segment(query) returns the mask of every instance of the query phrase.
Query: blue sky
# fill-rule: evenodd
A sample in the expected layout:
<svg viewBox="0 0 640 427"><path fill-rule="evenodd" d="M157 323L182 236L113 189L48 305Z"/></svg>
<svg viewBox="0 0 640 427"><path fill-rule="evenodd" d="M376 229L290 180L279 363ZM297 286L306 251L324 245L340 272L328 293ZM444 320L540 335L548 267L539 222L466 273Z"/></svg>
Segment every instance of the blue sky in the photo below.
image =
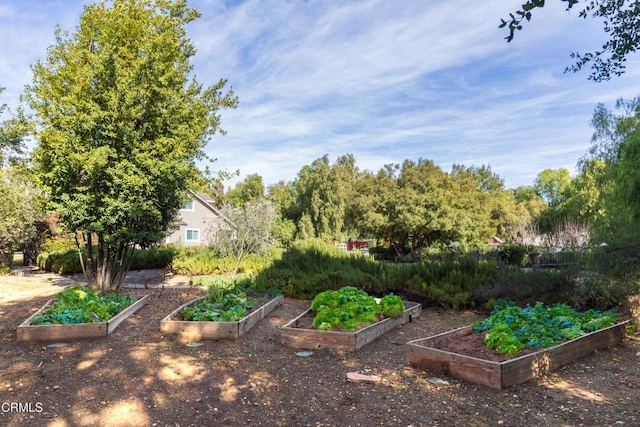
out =
<svg viewBox="0 0 640 427"><path fill-rule="evenodd" d="M589 69L577 74L562 73L572 51L594 51L606 40L599 21L580 19L575 11L565 12L565 2L550 0L510 45L504 39L505 31L498 29L499 20L518 8L523 0L447 1L405 0L398 2L379 0L255 0L240 1L190 0L188 4L202 12L202 17L188 26L188 34L198 50L193 60L195 77L206 86L226 77L241 101L237 110L222 112L222 127L229 133L213 137L206 151L217 160L213 169L240 170L240 175L227 186L255 172L262 176L266 185L293 180L303 166L328 153L332 163L341 154L353 153L359 168L377 172L384 164L428 158L448 172L453 164L488 165L512 188L532 184L537 174L547 168L566 168L575 176L575 165L588 149L593 131L588 124L598 102L612 107L618 98L630 99L640 95L640 57L629 58L625 76L597 84L587 80ZM0 0L0 86L7 87L0 100L13 109L24 86L32 80L30 65L45 57L47 47L52 44L55 24L74 32L84 5L83 1Z"/></svg>

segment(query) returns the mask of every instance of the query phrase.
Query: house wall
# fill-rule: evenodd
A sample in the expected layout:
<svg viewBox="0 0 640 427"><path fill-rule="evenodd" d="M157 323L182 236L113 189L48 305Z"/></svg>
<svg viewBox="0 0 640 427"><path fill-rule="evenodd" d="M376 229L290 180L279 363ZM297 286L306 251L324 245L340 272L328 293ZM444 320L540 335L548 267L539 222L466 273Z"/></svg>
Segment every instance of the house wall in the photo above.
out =
<svg viewBox="0 0 640 427"><path fill-rule="evenodd" d="M181 245L186 247L191 246L207 245L207 234L209 226L216 218L216 214L206 207L197 198L192 198L193 209L180 209L176 226L179 228L166 238L167 243L172 243Z"/></svg>

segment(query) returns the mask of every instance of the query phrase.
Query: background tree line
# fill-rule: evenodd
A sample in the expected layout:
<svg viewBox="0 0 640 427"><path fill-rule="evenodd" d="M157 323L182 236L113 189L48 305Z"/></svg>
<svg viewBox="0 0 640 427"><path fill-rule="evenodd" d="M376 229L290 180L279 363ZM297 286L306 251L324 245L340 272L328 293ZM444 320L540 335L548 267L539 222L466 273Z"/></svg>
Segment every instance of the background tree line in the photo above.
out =
<svg viewBox="0 0 640 427"><path fill-rule="evenodd" d="M570 246L585 245L585 240L576 238L560 241L549 236L565 234L569 231L584 233L597 210L593 205L598 187L592 169L586 169L573 179L566 169L540 171L533 185L510 189L506 188L502 179L487 166L467 166L454 164L450 171L444 171L431 160L420 159L385 165L377 172L359 169L352 154L339 156L332 165L327 154L302 167L295 179L287 183L283 181L266 187L258 174L249 175L226 192L221 204L240 205L267 198L275 206L279 216L271 229L280 243L285 246L295 239L320 238L327 240L340 241L346 238L368 238L393 248L396 254L402 256L428 246L445 246L454 243L467 247L478 247L496 236L508 243L554 246Z"/></svg>

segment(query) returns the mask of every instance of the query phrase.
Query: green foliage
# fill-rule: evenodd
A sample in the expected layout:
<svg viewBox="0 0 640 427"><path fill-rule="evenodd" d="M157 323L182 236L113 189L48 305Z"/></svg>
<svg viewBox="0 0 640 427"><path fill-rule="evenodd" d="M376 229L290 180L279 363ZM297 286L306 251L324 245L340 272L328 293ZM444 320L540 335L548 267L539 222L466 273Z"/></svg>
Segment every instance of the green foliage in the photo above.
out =
<svg viewBox="0 0 640 427"><path fill-rule="evenodd" d="M47 50L47 58L33 65L33 83L26 88L26 100L34 112L37 145L33 157L40 182L48 192L54 209L58 211L65 228L83 238L86 256L92 257L96 245L101 256L91 260L86 276L90 284L104 289L117 288L122 284L135 247L146 248L163 240L184 200L184 194L196 175L195 161L203 157L206 143L220 128L220 109L236 107L238 101L232 91L224 93L225 79L209 87L203 87L193 78L190 60L196 51L186 35L186 25L199 17L198 11L187 7L186 1L135 0L124 2L99 2L85 6L75 33L56 32L55 44Z"/></svg>
<svg viewBox="0 0 640 427"><path fill-rule="evenodd" d="M581 308L591 308L605 310L614 307L623 306L627 304L629 295L640 292L640 283L637 279L627 278L623 279L601 274L591 274L577 281L576 289L571 300L574 306Z"/></svg>
<svg viewBox="0 0 640 427"><path fill-rule="evenodd" d="M50 271L60 274L73 274L82 272L78 252L74 242L74 247L59 250L50 252L39 252L36 262L39 268L46 271ZM178 250L176 247L168 245L163 245L143 250L136 249L133 254L131 264L131 269L141 269L164 268L171 265L172 260Z"/></svg>
<svg viewBox="0 0 640 427"><path fill-rule="evenodd" d="M388 317L395 318L403 316L406 309L404 303L400 297L392 293L386 295L380 300L380 304L382 308L382 312Z"/></svg>
<svg viewBox="0 0 640 427"><path fill-rule="evenodd" d="M210 285L208 289L207 295L204 300L198 302L191 306L184 308L182 313L184 320L193 321L211 321L232 322L237 321L246 316L248 310L251 309L255 301L251 300L244 291L237 287L231 287L225 288L214 285Z"/></svg>
<svg viewBox="0 0 640 427"><path fill-rule="evenodd" d="M67 289L57 294L57 301L50 307L46 309L43 315L34 316L31 321L32 324L70 324L102 322L107 320L119 313L125 308L135 302L135 298L127 295L116 293L103 294L85 287L79 286Z"/></svg>
<svg viewBox="0 0 640 427"><path fill-rule="evenodd" d="M0 267L7 267L11 261L10 255L27 240L35 236L34 221L37 215L36 202L36 192L31 184L21 171L16 168L2 168L0 163Z"/></svg>
<svg viewBox="0 0 640 427"><path fill-rule="evenodd" d="M152 269L161 269L170 266L174 258L179 251L179 248L173 245L160 245L145 249L136 249L133 253L131 265L131 270Z"/></svg>
<svg viewBox="0 0 640 427"><path fill-rule="evenodd" d="M480 284L474 289L474 300L480 305L492 307L493 302L502 299L515 301L518 305L533 304L539 301L548 304L564 301L574 301L578 296L576 287L577 281L577 271L573 269L555 270L523 270L519 268L500 269L499 273L491 281Z"/></svg>
<svg viewBox="0 0 640 427"><path fill-rule="evenodd" d="M230 256L236 261L231 274L235 275L238 271L243 259L250 254L263 255L272 247L274 240L271 234L271 228L276 219L276 209L270 201L263 198L259 198L247 202L239 206L227 204L220 209L221 213L233 223L233 230L226 230L220 226L210 237L210 245L214 248L223 256Z"/></svg>
<svg viewBox="0 0 640 427"><path fill-rule="evenodd" d="M532 245L514 244L504 244L499 246L503 256L502 259L505 263L509 265L521 267L525 267L528 261L529 256L533 251L534 249Z"/></svg>
<svg viewBox="0 0 640 427"><path fill-rule="evenodd" d="M78 252L76 248L69 248L51 252L41 252L38 254L36 262L39 268L45 271L54 272L60 274L73 274L82 272L80 261L78 256Z"/></svg>
<svg viewBox="0 0 640 427"><path fill-rule="evenodd" d="M640 271L639 257L640 251L640 232L638 226L640 219L640 169L638 165L640 161L640 97L629 101L619 100L612 112L602 105L597 105L592 121L594 129L593 144L589 151L590 157L582 163L582 174L590 174L587 189L592 188L587 194L589 219L592 227L593 241L598 247L593 251L589 267L618 281L634 281Z"/></svg>
<svg viewBox="0 0 640 427"><path fill-rule="evenodd" d="M192 247L179 249L172 260L171 267L177 273L191 276L210 275L229 274L233 272L236 267L237 259L232 255L224 257L219 255L218 251L214 248L204 247ZM272 265L275 260L280 259L282 253L282 249L271 247L268 251L263 254L250 254L243 256L237 269L237 273L254 274L260 272Z"/></svg>
<svg viewBox="0 0 640 427"><path fill-rule="evenodd" d="M525 348L537 349L550 347L563 341L573 339L585 334L614 325L618 318L618 314L612 310L604 312L592 309L580 313L566 304L555 304L551 306L546 306L541 302L521 308L511 301L500 300L490 315L484 321L474 323L473 332L488 331L484 344L509 356L514 356Z"/></svg>
<svg viewBox="0 0 640 427"><path fill-rule="evenodd" d="M272 266L264 270L256 276L255 281L256 285L265 288L280 288L285 295L295 298L311 299L320 292L327 290L332 290L351 285L365 289L379 288L377 274L380 270L380 265L358 254L345 252L334 246L317 239L294 242L291 247L283 253L281 258L275 261Z"/></svg>
<svg viewBox="0 0 640 427"><path fill-rule="evenodd" d="M224 289L233 287L242 277L237 276L233 278L229 276L223 276L218 275L214 276L200 276L194 277L190 280L190 284L194 286L204 286L208 288L214 287Z"/></svg>
<svg viewBox="0 0 640 427"><path fill-rule="evenodd" d="M392 317L398 317L404 314L405 307L403 301L398 297L391 294L384 297L379 303L364 291L352 286L346 286L334 291L330 290L319 293L313 300L311 304L311 309L314 313L313 327L322 330L332 330L337 329L347 331L357 330L363 326L377 321L381 316Z"/></svg>
<svg viewBox="0 0 640 427"><path fill-rule="evenodd" d="M474 293L477 288L491 285L497 278L499 271L495 262L483 261L477 262L469 258L463 258L457 261L428 262L401 268L409 270L413 275L405 285L411 293L422 295L426 303L458 309L475 305Z"/></svg>
<svg viewBox="0 0 640 427"><path fill-rule="evenodd" d="M264 196L265 190L262 177L258 174L251 174L246 177L244 181L238 182L235 187L228 192L226 196L226 199L229 204L233 206L241 206L247 203L259 200Z"/></svg>
<svg viewBox="0 0 640 427"><path fill-rule="evenodd" d="M286 209L287 217L298 223L298 239L317 237L332 239L339 239L344 233L348 202L353 192L353 184L356 178L357 170L354 157L348 154L338 158L334 164L330 166L328 154L315 160L309 165L305 165L300 171L296 179L291 185L293 200Z"/></svg>
<svg viewBox="0 0 640 427"><path fill-rule="evenodd" d="M58 236L54 237L46 238L41 244L39 248L40 252L55 252L69 250L76 248L76 242L74 238L68 237L59 237Z"/></svg>
<svg viewBox="0 0 640 427"><path fill-rule="evenodd" d="M608 39L599 50L582 54L574 52L570 55L577 62L565 68L565 72L577 72L590 63L592 71L588 79L598 82L609 80L612 75L619 76L625 72L625 63L628 56L637 50L640 43L640 37L633 29L640 27L640 13L637 2L633 0L617 0L615 1L593 1L585 2L584 8L578 12L577 16L581 18L594 17L602 20L604 32L608 35ZM530 21L532 17L532 10L546 6L544 0L529 0L522 4L522 9L511 13L508 20L501 19L500 28L508 27L509 35L505 38L508 42L512 41L517 31L522 29L525 21ZM564 0L567 4L567 11L571 10L580 0Z"/></svg>

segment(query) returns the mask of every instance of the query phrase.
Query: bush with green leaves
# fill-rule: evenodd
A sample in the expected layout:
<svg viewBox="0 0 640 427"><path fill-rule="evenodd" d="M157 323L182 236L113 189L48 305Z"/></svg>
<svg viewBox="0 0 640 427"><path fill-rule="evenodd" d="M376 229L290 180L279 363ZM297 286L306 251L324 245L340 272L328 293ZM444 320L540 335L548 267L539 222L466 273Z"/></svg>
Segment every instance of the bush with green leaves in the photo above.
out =
<svg viewBox="0 0 640 427"><path fill-rule="evenodd" d="M172 259L171 268L179 274L195 276L196 275L204 275L225 274L233 272L236 266L236 259L232 256L222 256L213 248L205 246L196 247L181 248ZM241 262L238 269L239 273L255 274L271 266L273 262L281 257L282 249L273 247L264 254L260 255L256 254L249 254L242 258Z"/></svg>
<svg viewBox="0 0 640 427"><path fill-rule="evenodd" d="M532 245L512 244L504 244L500 246L500 251L502 255L502 259L506 264L520 267L524 267L527 263L529 258L529 254L533 252L534 248Z"/></svg>
<svg viewBox="0 0 640 427"><path fill-rule="evenodd" d="M40 252L37 258L36 263L40 269L53 272L60 274L69 274L82 273L82 269L79 258L77 247L67 247L62 249L50 252ZM164 268L170 265L174 256L178 250L175 246L169 245L162 245L143 250L135 249L130 269L135 270L157 268Z"/></svg>
<svg viewBox="0 0 640 427"><path fill-rule="evenodd" d="M397 317L403 315L405 309L403 301L397 296L390 294L383 298L379 304L374 297L369 295L364 291L351 286L346 286L336 291L330 290L319 293L313 300L311 304L311 309L314 314L313 326L320 330L335 330L354 331L365 325L373 323L383 317ZM384 308L389 309L387 313Z"/></svg>
<svg viewBox="0 0 640 427"><path fill-rule="evenodd" d="M31 324L67 324L92 323L106 321L122 311L122 310L135 302L135 298L130 296L118 293L112 293L104 294L82 286L77 286L65 290L57 294L57 300L52 306L46 309L42 315L34 316L31 320Z"/></svg>
<svg viewBox="0 0 640 427"><path fill-rule="evenodd" d="M577 270L573 269L551 270L524 270L519 268L511 267L501 269L499 274L490 282L479 283L473 291L473 298L479 305L491 310L499 300L513 300L517 305L534 304L539 301L548 304L556 303L560 301L573 302L577 296Z"/></svg>
<svg viewBox="0 0 640 427"><path fill-rule="evenodd" d="M473 327L474 332L488 331L484 341L487 347L497 350L508 356L515 356L526 348L534 349L550 347L564 341L576 338L585 334L614 325L618 318L618 314L612 310L604 312L592 309L582 312L578 312L568 305L559 303L549 306L539 302L532 306L528 304L523 308L519 307L512 301L501 300L495 307L490 316L481 322L474 322Z"/></svg>

